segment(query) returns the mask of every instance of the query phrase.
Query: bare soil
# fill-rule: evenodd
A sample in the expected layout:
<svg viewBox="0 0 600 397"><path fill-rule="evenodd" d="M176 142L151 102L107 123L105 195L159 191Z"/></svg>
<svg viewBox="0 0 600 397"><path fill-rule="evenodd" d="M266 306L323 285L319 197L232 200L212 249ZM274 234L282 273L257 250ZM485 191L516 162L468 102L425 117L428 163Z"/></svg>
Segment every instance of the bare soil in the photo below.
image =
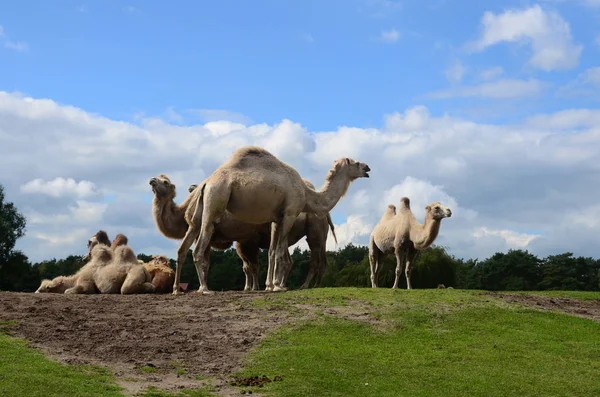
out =
<svg viewBox="0 0 600 397"><path fill-rule="evenodd" d="M585 318L591 319L600 323L600 300L587 300L583 301L571 298L555 297L528 294L514 293L498 293L490 292L485 295L501 298L510 303L519 304L528 307L543 310L557 311Z"/></svg>
<svg viewBox="0 0 600 397"><path fill-rule="evenodd" d="M102 365L112 369L119 382L130 395L152 386L167 390L211 384L221 395L239 395L240 391L229 390L230 374L238 368L247 352L265 335L291 319L291 315L285 308L261 309L252 306L251 302L264 292L245 293L232 291L206 295L191 293L180 296L164 295L80 295L13 293L0 293L0 322L17 320L10 329L13 334L23 337L52 358L64 363Z"/></svg>

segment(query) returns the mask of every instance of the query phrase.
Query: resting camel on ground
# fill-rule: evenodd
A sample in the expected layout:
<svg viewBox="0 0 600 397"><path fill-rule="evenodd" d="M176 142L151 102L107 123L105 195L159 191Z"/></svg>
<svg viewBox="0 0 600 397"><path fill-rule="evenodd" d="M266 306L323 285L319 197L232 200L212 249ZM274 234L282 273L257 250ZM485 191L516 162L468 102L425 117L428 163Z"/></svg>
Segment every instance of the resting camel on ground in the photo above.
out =
<svg viewBox="0 0 600 397"><path fill-rule="evenodd" d="M140 260L137 261L141 263L150 275L151 282L155 288L154 293L166 293L171 291L174 280L175 271L170 266L168 258L166 256L158 255L154 255L151 261L146 263ZM88 252L83 258L89 258L92 248L99 243L109 245L113 251L119 246L128 244L128 238L122 234L118 234L111 244L106 232L101 230L88 240Z"/></svg>
<svg viewBox="0 0 600 397"><path fill-rule="evenodd" d="M59 276L52 280L43 280L36 293L49 292L71 294L93 294L98 292L102 294L112 294L116 293L129 294L153 292L155 287L148 282L150 276L143 266L139 264L131 248L126 245L119 246L114 251L104 243L100 243L93 246L87 256L91 259L77 272L71 276Z"/></svg>
<svg viewBox="0 0 600 397"><path fill-rule="evenodd" d="M407 289L411 289L410 277L412 269L411 265L415 258L418 251L429 247L435 240L438 235L442 219L452 215L450 208L444 206L439 202L433 202L425 207L426 213L424 224L418 223L410 208L410 200L403 196L397 214L393 205L389 205L379 222L371 233L369 247L369 259L370 263L372 288L376 288L379 272L385 256L390 253L395 253L397 264L395 272L395 281L392 288L398 288L399 277L402 273L402 262L405 261L405 275L407 283Z"/></svg>
<svg viewBox="0 0 600 397"><path fill-rule="evenodd" d="M187 197L193 202L187 207L185 219L189 226L178 251L175 280L173 294L179 294L179 284L181 268L188 250L196 242L193 252L194 260L200 280L199 293L211 293L207 285L210 247L215 229L215 222L219 221L227 211L237 220L259 226L272 221L266 291L286 291L282 281L291 268L291 264L287 265L289 254L287 244L289 232L299 214L303 212L326 214L332 209L346 192L351 182L360 177L368 177L369 166L347 158L337 160L327 176L326 181L320 192L308 188L297 171L292 167L280 160L263 148L251 146L236 150L228 160L218 168ZM155 189L159 181L153 177L149 182Z"/></svg>
<svg viewBox="0 0 600 397"><path fill-rule="evenodd" d="M326 243L329 227L337 245L337 239L334 226L329 213L325 216L303 212L297 218L288 236L288 247L292 246L305 236L311 253L311 257L308 274L300 289L308 288L312 280L316 274L315 287L319 286L327 266L326 249ZM270 224L266 223L260 227L259 238L243 239L231 239L236 241L236 251L243 263L243 269L246 275L246 284L244 290L258 290L258 263L259 249L268 249L270 244ZM222 235L224 230L234 230L249 227L255 229L255 225L239 222L227 213L215 227L215 234ZM228 227L220 229L224 219L239 225L236 227ZM308 180L303 178L304 183L310 188L314 190L314 185ZM193 184L187 189L191 194L198 185ZM249 285L252 278L252 287Z"/></svg>

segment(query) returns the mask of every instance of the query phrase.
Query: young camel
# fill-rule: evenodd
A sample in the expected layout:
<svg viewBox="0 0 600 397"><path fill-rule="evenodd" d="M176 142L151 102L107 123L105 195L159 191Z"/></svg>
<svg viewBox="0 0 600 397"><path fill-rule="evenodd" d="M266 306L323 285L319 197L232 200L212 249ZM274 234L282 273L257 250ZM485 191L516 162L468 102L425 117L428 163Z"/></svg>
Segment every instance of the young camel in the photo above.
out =
<svg viewBox="0 0 600 397"><path fill-rule="evenodd" d="M250 146L240 149L234 152L230 159L218 168L187 197L194 201L194 205L190 205L186 214L189 227L178 250L178 256L173 294L178 294L181 266L190 247L196 241L193 253L194 260L200 281L199 293L213 293L207 287L207 274L209 266L209 250L215 229L215 224L228 212L239 221L257 225L272 222L266 287L267 291L286 291L282 281L291 265L285 264L289 258L287 242L289 232L298 216L302 212L325 214L331 210L346 192L351 182L360 177L368 177L369 168L366 164L357 162L348 158L338 159L326 177L326 181L320 192L315 192L306 186L298 172L263 148ZM149 180L154 189L159 183L155 177Z"/></svg>
<svg viewBox="0 0 600 397"><path fill-rule="evenodd" d="M319 286L327 266L326 249L326 244L329 228L337 245L337 239L334 226L329 213L325 216L303 212L297 218L288 236L288 247L292 246L305 236L311 253L309 270L301 289L308 288L312 280L316 274L315 288ZM246 281L245 290L258 290L258 258L260 249L268 249L270 244L270 223L262 224L259 233L261 238L257 239L236 240L236 251L243 264L243 269L246 275ZM240 228L250 225L239 221L227 215L228 221L238 223ZM308 187L315 190L314 186L309 180L302 178ZM190 193L199 185L193 184L187 189ZM217 223L215 233L219 233L219 225ZM252 287L249 285L252 278Z"/></svg>
<svg viewBox="0 0 600 397"><path fill-rule="evenodd" d="M395 253L397 263L393 288L398 288L399 278L402 273L403 259L405 263L405 275L407 283L407 289L411 289L410 277L412 270L411 266L418 251L427 248L434 242L438 235L442 219L452 215L451 209L436 201L425 207L426 213L424 224L418 223L410 208L410 200L403 196L397 214L395 206L389 205L379 222L371 233L369 247L369 259L370 263L372 288L376 288L379 273L385 255Z"/></svg>
<svg viewBox="0 0 600 397"><path fill-rule="evenodd" d="M169 261L167 257L159 255L154 255L151 261L146 263L140 260L136 260L141 264L142 264L150 276L150 282L155 286L154 293L165 293L170 292L174 281L174 275L175 273L169 264ZM91 254L91 250L98 244L110 245L111 250L114 252L117 247L128 244L128 238L122 234L118 234L111 244L106 231L100 230L88 240L88 252L83 258L89 258Z"/></svg>

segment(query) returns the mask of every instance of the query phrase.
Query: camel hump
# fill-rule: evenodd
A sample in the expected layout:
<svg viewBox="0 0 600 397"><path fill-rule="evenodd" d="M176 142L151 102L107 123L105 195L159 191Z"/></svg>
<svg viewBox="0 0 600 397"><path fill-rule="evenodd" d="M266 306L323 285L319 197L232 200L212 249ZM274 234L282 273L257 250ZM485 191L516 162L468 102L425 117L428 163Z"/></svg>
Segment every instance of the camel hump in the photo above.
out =
<svg viewBox="0 0 600 397"><path fill-rule="evenodd" d="M126 245L121 245L116 248L115 253L115 260L122 263L126 262L127 263L133 263L137 264L137 258L131 247L130 247Z"/></svg>
<svg viewBox="0 0 600 397"><path fill-rule="evenodd" d="M258 146L248 146L239 149L232 154L232 159L241 159L247 157L274 157L270 152L263 148Z"/></svg>
<svg viewBox="0 0 600 397"><path fill-rule="evenodd" d="M110 240L106 231L102 230L100 230L92 237L95 237L96 241L100 244L103 244L109 246L111 245Z"/></svg>
<svg viewBox="0 0 600 397"><path fill-rule="evenodd" d="M402 197L400 201L400 202L404 208L409 209L410 209L410 199L407 197Z"/></svg>
<svg viewBox="0 0 600 397"><path fill-rule="evenodd" d="M115 250L118 246L127 245L128 243L128 239L125 235L121 234L118 234L113 241L111 247L111 249Z"/></svg>
<svg viewBox="0 0 600 397"><path fill-rule="evenodd" d="M389 210L395 213L394 214L396 213L396 206L392 204L389 204L387 208Z"/></svg>

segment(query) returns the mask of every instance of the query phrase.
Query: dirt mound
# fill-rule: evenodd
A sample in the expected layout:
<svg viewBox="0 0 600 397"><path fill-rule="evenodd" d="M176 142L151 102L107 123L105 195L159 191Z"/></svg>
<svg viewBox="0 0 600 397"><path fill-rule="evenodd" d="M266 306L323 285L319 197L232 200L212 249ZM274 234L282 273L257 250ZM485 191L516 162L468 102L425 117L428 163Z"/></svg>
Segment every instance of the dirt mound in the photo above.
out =
<svg viewBox="0 0 600 397"><path fill-rule="evenodd" d="M25 337L52 357L66 363L107 365L119 378L132 380L126 387L131 391L141 390L150 384L162 388L198 385L197 376L218 377L235 371L250 348L266 334L287 321L289 314L282 310L261 310L251 306L251 300L264 293L220 292L213 295L186 294L182 296L162 295L84 295L0 293L0 321L17 320L11 328L15 335Z"/></svg>
<svg viewBox="0 0 600 397"><path fill-rule="evenodd" d="M600 322L600 300L580 300L568 298L516 293L487 293L486 295L503 298L506 302L520 304L529 307L546 310L554 310L594 320Z"/></svg>

